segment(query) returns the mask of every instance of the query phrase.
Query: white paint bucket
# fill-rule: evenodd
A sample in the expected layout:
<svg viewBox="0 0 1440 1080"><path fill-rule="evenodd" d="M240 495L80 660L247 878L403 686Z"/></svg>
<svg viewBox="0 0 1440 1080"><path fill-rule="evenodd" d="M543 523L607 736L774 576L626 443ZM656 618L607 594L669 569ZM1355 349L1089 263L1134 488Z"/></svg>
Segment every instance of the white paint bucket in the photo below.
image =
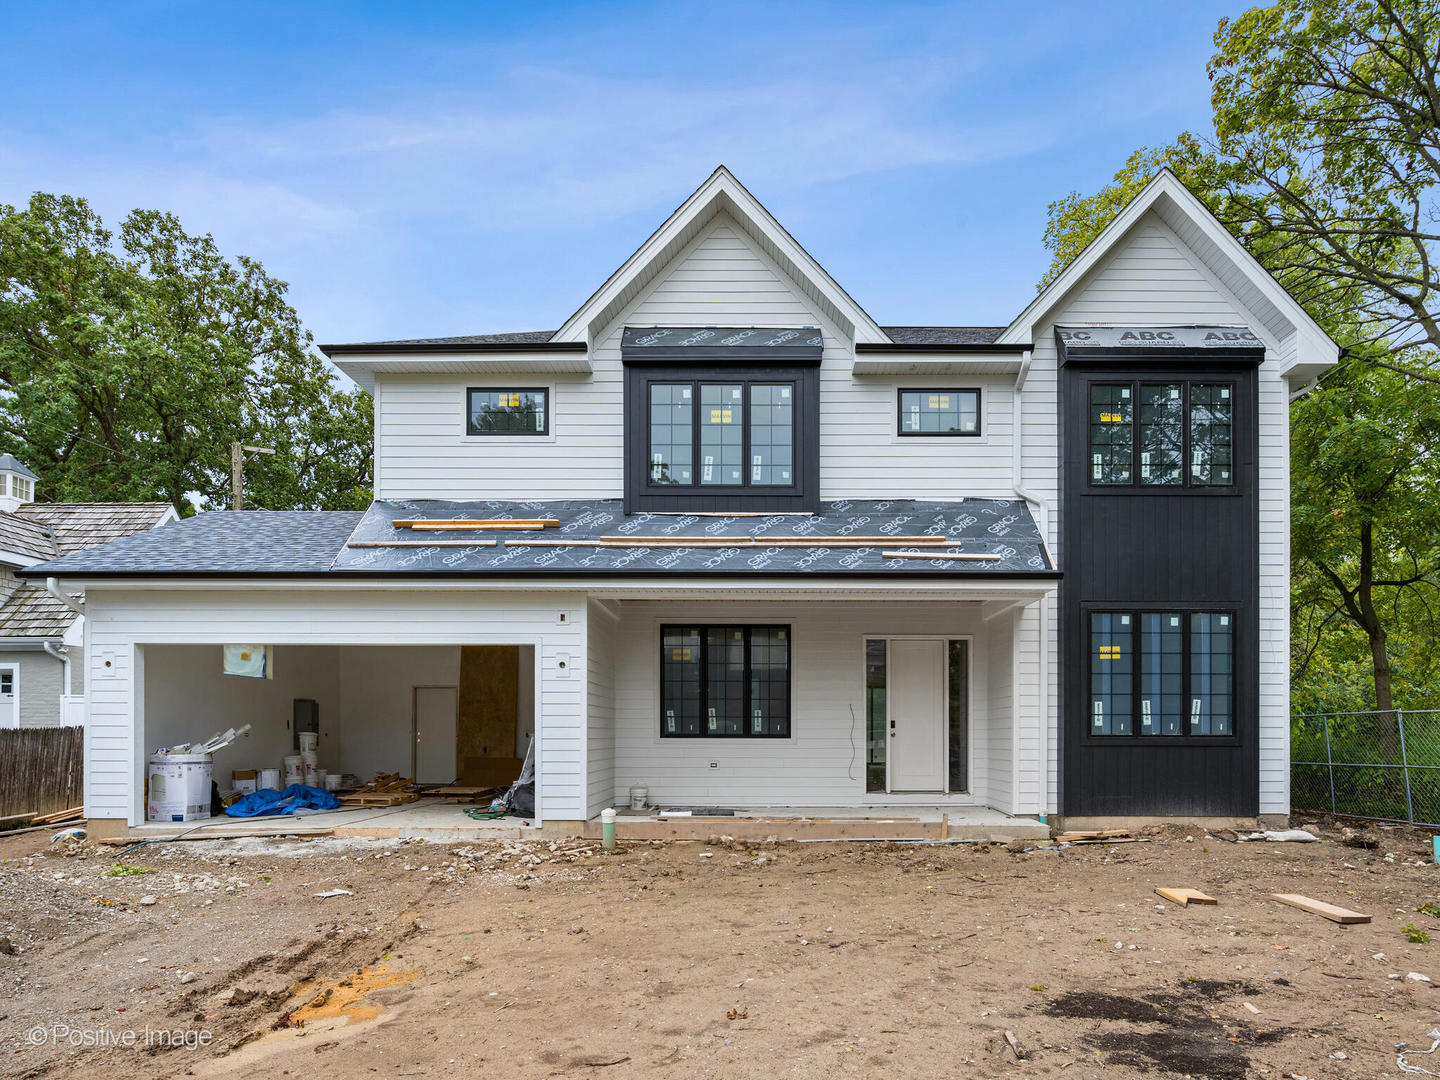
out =
<svg viewBox="0 0 1440 1080"><path fill-rule="evenodd" d="M304 770L302 764L302 759L300 755L284 756L283 763L283 777L286 785L302 783L304 779Z"/></svg>
<svg viewBox="0 0 1440 1080"><path fill-rule="evenodd" d="M340 773L330 772L325 773L325 781L324 786L327 791L337 791L341 788L343 776Z"/></svg>
<svg viewBox="0 0 1440 1080"><path fill-rule="evenodd" d="M258 771L258 787L262 789L271 789L278 790L280 787L280 770L274 769L262 769Z"/></svg>
<svg viewBox="0 0 1440 1080"><path fill-rule="evenodd" d="M301 731L297 733L298 742L299 744L298 748L302 755L307 752L314 752L318 750L318 732Z"/></svg>
<svg viewBox="0 0 1440 1080"><path fill-rule="evenodd" d="M634 785L629 790L630 808L636 810L646 809L648 800L648 787L644 785Z"/></svg>
<svg viewBox="0 0 1440 1080"><path fill-rule="evenodd" d="M148 775L147 820L158 822L182 822L210 817L213 762L211 754L156 754L149 760Z"/></svg>

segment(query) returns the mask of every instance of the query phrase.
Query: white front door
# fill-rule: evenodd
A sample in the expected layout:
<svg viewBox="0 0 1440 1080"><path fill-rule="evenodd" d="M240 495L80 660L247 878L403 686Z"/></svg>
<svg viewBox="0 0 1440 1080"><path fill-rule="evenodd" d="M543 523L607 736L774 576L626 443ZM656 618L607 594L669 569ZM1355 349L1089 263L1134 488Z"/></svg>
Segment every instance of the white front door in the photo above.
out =
<svg viewBox="0 0 1440 1080"><path fill-rule="evenodd" d="M940 639L918 640L892 639L889 644L888 700L889 720L888 788L893 792L943 792L945 788L946 642Z"/></svg>
<svg viewBox="0 0 1440 1080"><path fill-rule="evenodd" d="M414 687L414 779L421 784L453 784L458 776L457 755L457 687Z"/></svg>

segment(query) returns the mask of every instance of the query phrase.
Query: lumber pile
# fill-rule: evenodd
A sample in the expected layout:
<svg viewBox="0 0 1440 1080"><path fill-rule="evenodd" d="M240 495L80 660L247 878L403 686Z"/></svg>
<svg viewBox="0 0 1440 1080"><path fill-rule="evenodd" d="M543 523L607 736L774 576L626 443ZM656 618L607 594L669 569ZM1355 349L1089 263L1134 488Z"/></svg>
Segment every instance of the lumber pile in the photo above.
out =
<svg viewBox="0 0 1440 1080"><path fill-rule="evenodd" d="M54 825L67 824L80 821L83 817L84 809L83 805L78 805L67 809L46 814L32 817L30 824L33 826L38 825Z"/></svg>
<svg viewBox="0 0 1440 1080"><path fill-rule="evenodd" d="M394 806L416 801L419 797L411 780L396 773L377 772L371 782L354 791L338 796L341 806Z"/></svg>

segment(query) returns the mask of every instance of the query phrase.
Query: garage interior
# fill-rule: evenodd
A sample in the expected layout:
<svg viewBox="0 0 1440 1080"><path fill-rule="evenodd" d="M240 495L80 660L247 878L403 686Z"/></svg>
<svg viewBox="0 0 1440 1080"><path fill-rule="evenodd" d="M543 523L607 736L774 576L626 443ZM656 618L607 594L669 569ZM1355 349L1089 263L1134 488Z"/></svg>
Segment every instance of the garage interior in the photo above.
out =
<svg viewBox="0 0 1440 1080"><path fill-rule="evenodd" d="M145 759L162 747L203 740L218 732L251 724L250 734L215 752L213 775L222 792L231 788L235 770L281 769L284 757L297 753L296 716L308 714L311 701L318 720L319 768L352 776L364 784L378 772L399 774L423 784L492 787L508 785L517 778L535 729L534 647L529 645L435 646L270 645L267 678L224 675L222 646L210 644L148 644L143 647L143 750ZM462 822L461 807L452 807Z"/></svg>

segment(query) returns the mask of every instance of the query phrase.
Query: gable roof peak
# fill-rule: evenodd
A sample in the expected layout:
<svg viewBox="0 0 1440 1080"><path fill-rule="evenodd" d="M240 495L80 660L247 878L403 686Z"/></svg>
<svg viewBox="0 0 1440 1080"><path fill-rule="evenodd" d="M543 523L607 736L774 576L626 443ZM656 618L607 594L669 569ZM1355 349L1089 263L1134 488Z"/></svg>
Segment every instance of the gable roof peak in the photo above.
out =
<svg viewBox="0 0 1440 1080"><path fill-rule="evenodd" d="M861 342L884 342L890 340L864 309L850 296L723 164L717 165L710 175L562 325L551 340L556 343L590 341L614 321L647 283L652 281L721 211L729 215L815 304L819 311L843 333Z"/></svg>

